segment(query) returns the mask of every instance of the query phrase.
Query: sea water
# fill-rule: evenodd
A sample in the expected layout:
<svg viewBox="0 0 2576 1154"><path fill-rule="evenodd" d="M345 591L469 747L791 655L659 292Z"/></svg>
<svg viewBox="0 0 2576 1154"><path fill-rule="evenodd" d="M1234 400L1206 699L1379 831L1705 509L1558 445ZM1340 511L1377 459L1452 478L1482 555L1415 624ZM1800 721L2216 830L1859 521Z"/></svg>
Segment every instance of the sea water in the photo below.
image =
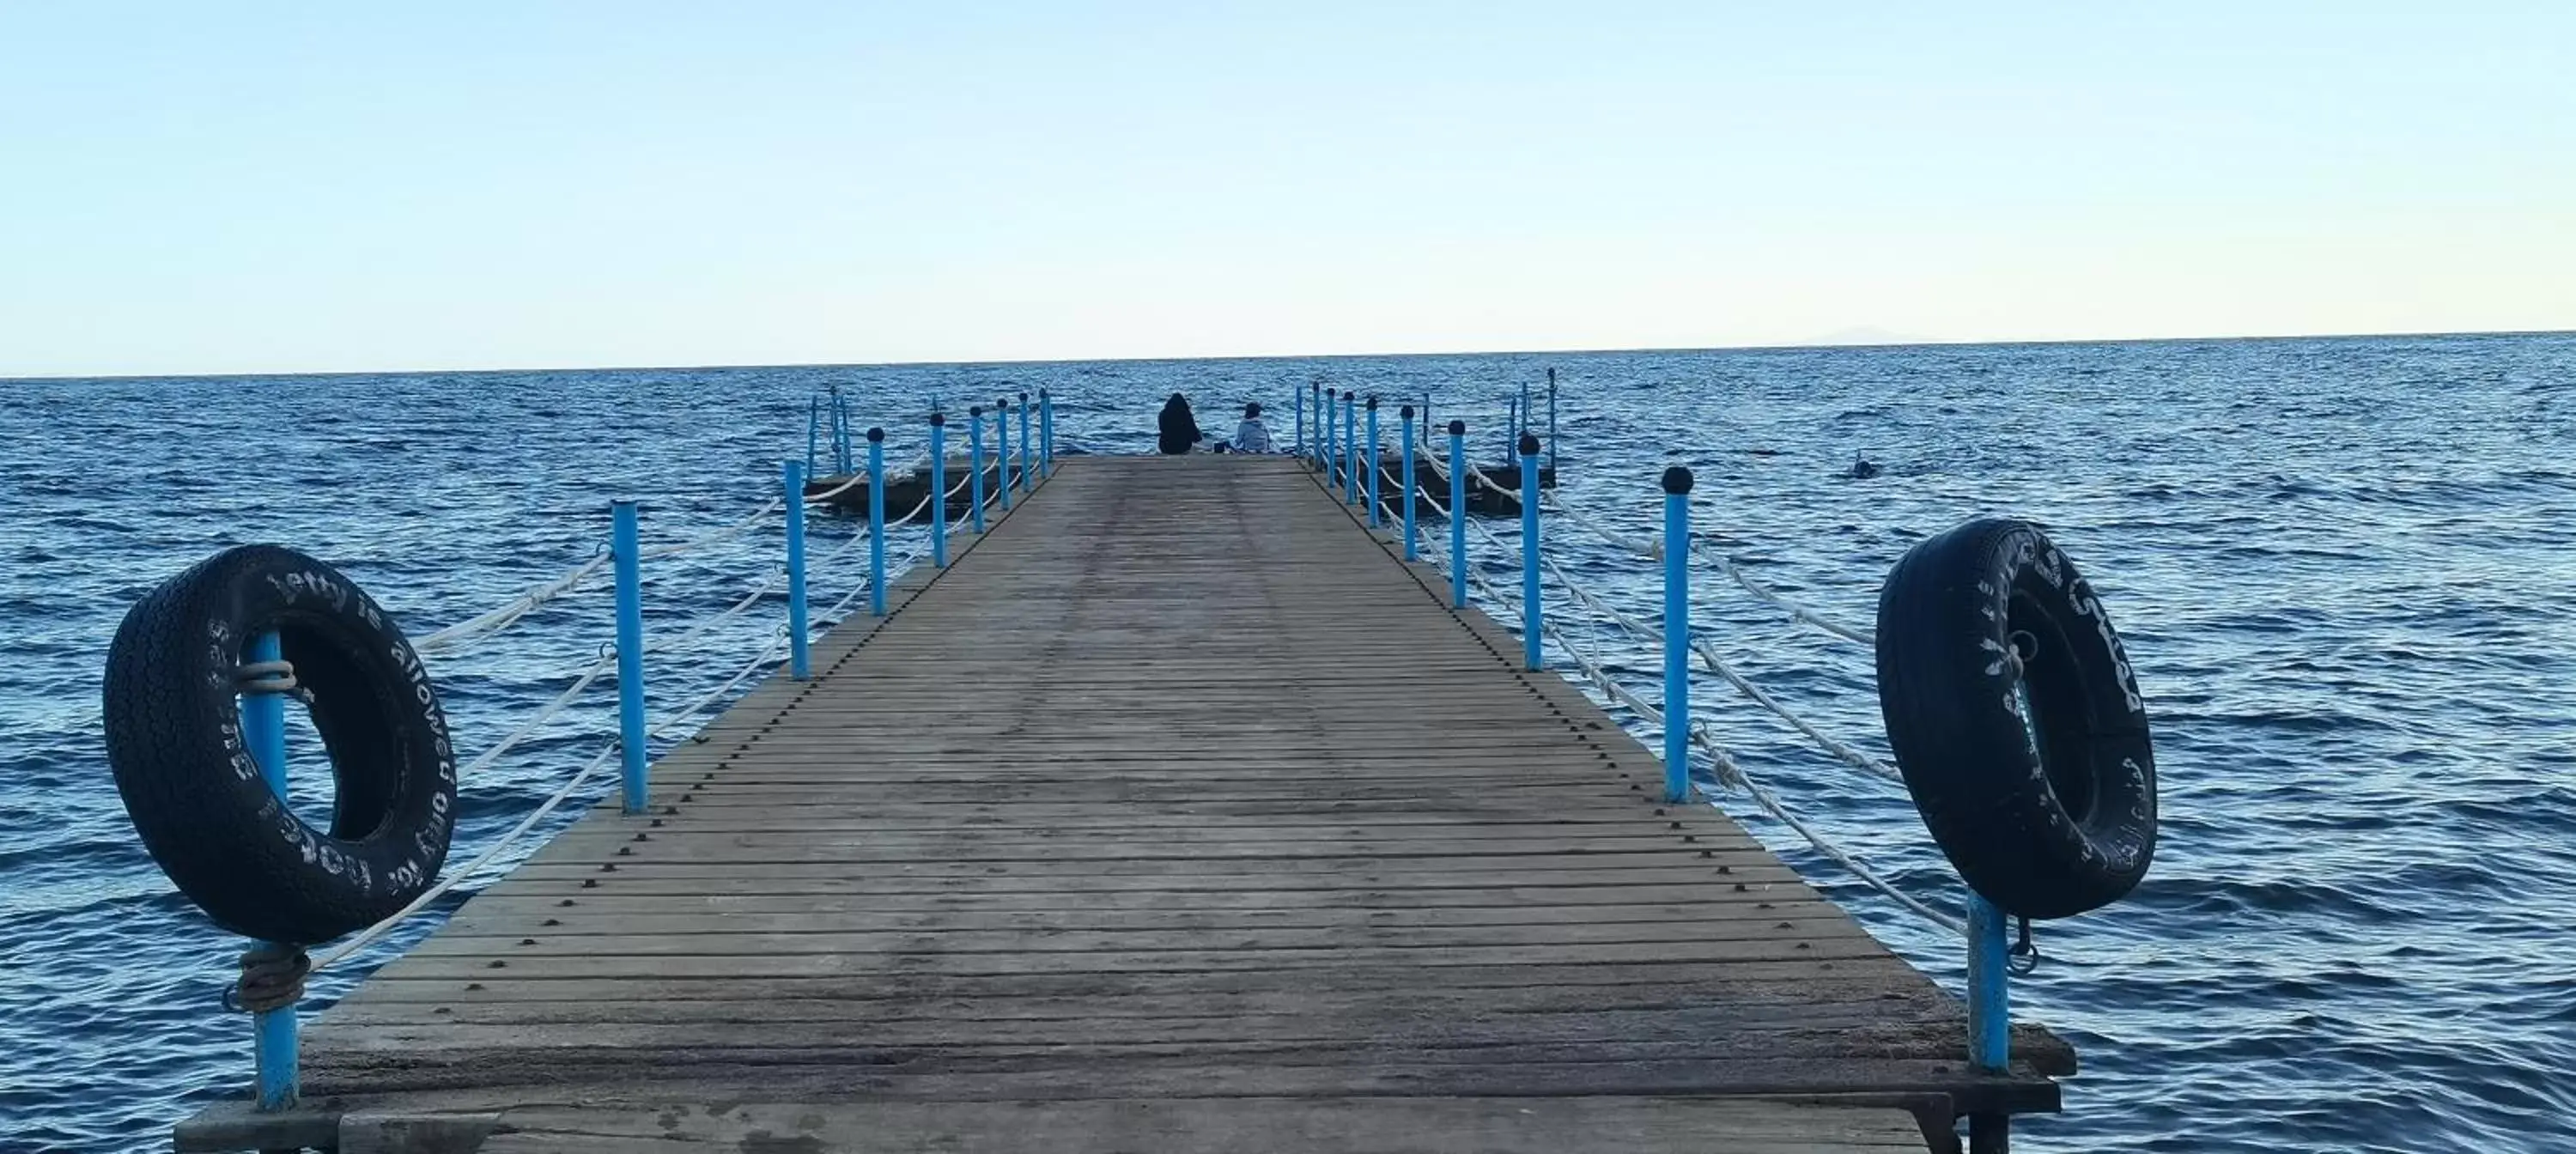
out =
<svg viewBox="0 0 2576 1154"><path fill-rule="evenodd" d="M1630 535L1655 531L1663 466L1696 469L1695 522L1749 574L1832 617L1867 627L1881 578L1912 541L1978 515L2036 519L2096 583L2129 648L2154 721L2164 832L2152 875L2126 903L2037 929L2042 966L2014 989L2016 1015L2058 1029L2083 1055L2060 1117L2025 1119L2017 1133L2027 1151L2534 1151L2576 1146L2576 335L1625 353L0 382L0 1150L163 1150L171 1122L248 1084L249 1023L218 1004L242 943L210 927L155 869L124 816L102 751L99 674L120 615L153 585L231 543L280 542L341 565L417 635L473 615L599 554L613 497L641 500L647 546L706 533L774 495L780 458L804 456L811 398L837 384L861 423L886 425L894 465L918 451L930 405L946 407L961 452L965 407L1048 388L1064 452L1149 452L1159 402L1183 391L1212 432L1257 400L1282 445L1295 440L1293 399L1317 381L1377 396L1390 445L1402 402L1468 421L1473 456L1503 458L1505 400L1537 385L1536 431L1546 435L1545 370L1559 374L1555 444L1568 503ZM1908 893L1955 910L1960 889L1898 786L1857 774L1712 680L1695 703L1750 774ZM1698 625L1750 677L1827 732L1884 756L1869 652L1800 625L1703 568ZM546 607L481 646L431 664L469 758L595 661L611 634L607 593L595 587ZM614 731L612 695L600 692L463 788L459 864L559 787ZM664 639L754 589L779 549L772 529L647 568L648 628ZM1720 802L1922 970L1959 989L1961 943L1863 887L1738 797ZM647 677L659 711L711 690L774 638L784 606L771 599L657 658ZM1560 522L1546 530L1577 579L1640 614L1661 606L1656 565ZM1554 606L1567 640L1649 687L1660 663L1600 621ZM315 1009L432 927L423 918L313 985ZM817 568L817 608L839 600L866 565L862 547ZM848 522L816 519L818 557L851 539ZM305 757L296 791L310 805L321 790ZM1845 477L1856 455L1882 466L1870 479ZM1480 561L1511 589L1508 557Z"/></svg>

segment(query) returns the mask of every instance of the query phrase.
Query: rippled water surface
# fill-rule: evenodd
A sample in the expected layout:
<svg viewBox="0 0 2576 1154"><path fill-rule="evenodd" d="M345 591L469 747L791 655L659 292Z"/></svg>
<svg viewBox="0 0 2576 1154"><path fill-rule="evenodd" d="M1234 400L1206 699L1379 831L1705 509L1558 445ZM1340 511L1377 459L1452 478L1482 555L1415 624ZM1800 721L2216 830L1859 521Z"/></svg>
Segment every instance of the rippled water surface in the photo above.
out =
<svg viewBox="0 0 2576 1154"><path fill-rule="evenodd" d="M0 382L0 1031L0 1150L162 1149L170 1122L246 1083L247 1023L216 1005L238 946L177 898L134 839L104 763L97 684L108 640L126 606L160 580L229 543L273 540L334 560L419 633L469 616L595 555L612 494L642 498L648 542L678 540L748 511L774 491L778 458L802 452L809 394L837 382L908 458L926 405L1050 388L1066 447L1117 453L1147 448L1155 400L1185 389L1212 430L1228 405L1261 399L1287 440L1291 394L1315 376L1467 418L1493 457L1505 393L1558 368L1566 495L1639 533L1656 524L1656 472L1673 460L1699 470L1698 516L1751 571L1838 617L1867 624L1880 578L1911 541L1973 515L2010 512L2043 521L2098 585L2127 639L2156 723L2165 833L2153 876L2128 903L2040 930L2047 965L2016 989L2019 1012L2066 1033L2085 1058L2060 1117L2023 1123L2030 1151L2576 1150L2576 469L2576 338L2564 335L1576 355ZM1954 906L1957 887L1898 788L1856 775L1710 684L1699 704L1748 769L1916 895ZM1798 626L1709 575L1700 585L1702 626L1757 679L1829 730L1882 753L1868 655ZM486 646L434 664L468 756L564 686L610 634L605 594L590 592L539 612ZM465 787L459 862L551 792L613 726L601 696ZM750 590L775 546L769 536L662 565L647 579L651 624L663 637ZM1929 973L1956 987L1959 946L1863 889L1757 813L1746 823ZM653 670L657 708L710 690L768 639L777 613L763 609L707 633ZM1659 604L1646 562L1562 532L1578 575L1640 611ZM1657 666L1596 621L1575 621L1574 641L1643 677ZM816 576L823 601L849 588L854 552ZM1839 479L1856 451L1886 466L1874 480ZM421 922L366 955L381 961L429 928ZM343 993L355 972L321 978L317 998ZM849 536L824 524L818 551Z"/></svg>

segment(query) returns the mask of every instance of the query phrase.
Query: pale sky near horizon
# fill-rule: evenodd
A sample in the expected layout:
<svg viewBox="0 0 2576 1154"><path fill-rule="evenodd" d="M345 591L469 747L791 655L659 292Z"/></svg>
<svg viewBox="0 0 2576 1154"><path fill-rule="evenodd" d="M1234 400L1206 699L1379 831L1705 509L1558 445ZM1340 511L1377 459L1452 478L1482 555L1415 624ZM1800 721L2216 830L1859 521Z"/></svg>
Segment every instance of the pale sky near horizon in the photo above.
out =
<svg viewBox="0 0 2576 1154"><path fill-rule="evenodd" d="M1808 342L1857 328L1948 341L2576 328L2576 5L1550 4L673 4L217 5L0 3L0 376L974 360L1711 346Z"/></svg>

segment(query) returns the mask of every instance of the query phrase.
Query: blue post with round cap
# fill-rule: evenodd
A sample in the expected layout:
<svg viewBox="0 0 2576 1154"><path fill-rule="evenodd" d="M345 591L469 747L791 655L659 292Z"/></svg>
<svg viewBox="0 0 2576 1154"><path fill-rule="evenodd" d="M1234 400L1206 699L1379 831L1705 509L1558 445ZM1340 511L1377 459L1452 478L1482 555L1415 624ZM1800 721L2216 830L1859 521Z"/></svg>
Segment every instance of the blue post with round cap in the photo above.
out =
<svg viewBox="0 0 2576 1154"><path fill-rule="evenodd" d="M982 433L982 410L980 406L970 406L970 515L972 530L979 535L985 531L985 472Z"/></svg>
<svg viewBox="0 0 2576 1154"><path fill-rule="evenodd" d="M930 487L928 499L932 515L931 538L933 567L943 569L948 565L946 494L944 414L934 410L930 415Z"/></svg>
<svg viewBox="0 0 2576 1154"><path fill-rule="evenodd" d="M1031 424L1032 418L1029 394L1022 392L1018 394L1018 415L1020 439L1019 458L1019 482L1023 493L1033 490L1034 480L1031 470L1032 448Z"/></svg>
<svg viewBox="0 0 2576 1154"><path fill-rule="evenodd" d="M264 1113L294 1108L300 1095L298 1019L295 1004L253 1012L256 1108ZM277 692L245 692L240 703L243 742L258 766L262 779L282 804L290 797L286 763L285 694ZM280 636L275 630L264 630L251 637L246 663L260 665L284 662ZM258 948L263 953L300 952L296 944L261 942Z"/></svg>
<svg viewBox="0 0 2576 1154"><path fill-rule="evenodd" d="M1968 973L1969 1063L1979 1073L2004 1074L2009 1067L2009 947L2006 912L1971 888L1967 901L1969 961ZM1970 1154L2003 1154L2009 1146L2010 1115L2002 1113L1977 1113L1969 1116Z"/></svg>
<svg viewBox="0 0 2576 1154"><path fill-rule="evenodd" d="M639 536L637 508L633 501L621 500L612 504L612 551L615 586L616 659L619 687L622 803L625 815L642 814L647 806L645 699L643 679L643 632L640 601Z"/></svg>
<svg viewBox="0 0 2576 1154"><path fill-rule="evenodd" d="M870 610L873 616L883 617L886 611L885 584L885 517L883 452L884 430L880 427L871 427L866 434L868 449L870 537Z"/></svg>
<svg viewBox="0 0 2576 1154"><path fill-rule="evenodd" d="M1357 452L1357 422L1358 406L1355 391L1345 390L1342 395L1343 437L1343 475L1346 505L1357 505L1359 498L1359 484Z"/></svg>
<svg viewBox="0 0 2576 1154"><path fill-rule="evenodd" d="M1665 557L1663 634L1665 644L1663 705L1664 719L1665 802L1675 805L1688 799L1689 673L1689 495L1695 482L1692 472L1683 466L1671 466L1663 472Z"/></svg>
<svg viewBox="0 0 2576 1154"><path fill-rule="evenodd" d="M783 463L783 482L786 504L785 517L789 631L791 651L791 676L798 681L810 677L810 665L807 591L804 470L800 462L790 460Z"/></svg>
<svg viewBox="0 0 2576 1154"><path fill-rule="evenodd" d="M1372 528L1384 526L1384 519L1381 498L1380 438L1378 423L1379 398L1373 395L1366 399L1366 444L1365 448L1366 494L1369 511L1369 523Z"/></svg>
<svg viewBox="0 0 2576 1154"><path fill-rule="evenodd" d="M1542 647L1543 619L1541 592L1538 456L1540 447L1535 435L1523 431L1517 444L1521 465L1524 638L1526 669L1543 669Z"/></svg>
<svg viewBox="0 0 2576 1154"><path fill-rule="evenodd" d="M1412 405L1403 405L1399 410L1402 445L1401 473L1404 558L1409 562L1417 560L1416 489L1415 453L1413 424L1414 412Z"/></svg>
<svg viewBox="0 0 2576 1154"><path fill-rule="evenodd" d="M1468 603L1466 516L1466 472L1463 458L1465 426L1463 420L1454 419L1448 423L1448 472L1450 487L1449 526L1453 607L1464 608Z"/></svg>
<svg viewBox="0 0 2576 1154"><path fill-rule="evenodd" d="M1011 509L1013 481L1011 467L1012 458L1010 444L1010 400L1006 397L997 399L995 427L997 439L997 496L1000 509L1006 512Z"/></svg>

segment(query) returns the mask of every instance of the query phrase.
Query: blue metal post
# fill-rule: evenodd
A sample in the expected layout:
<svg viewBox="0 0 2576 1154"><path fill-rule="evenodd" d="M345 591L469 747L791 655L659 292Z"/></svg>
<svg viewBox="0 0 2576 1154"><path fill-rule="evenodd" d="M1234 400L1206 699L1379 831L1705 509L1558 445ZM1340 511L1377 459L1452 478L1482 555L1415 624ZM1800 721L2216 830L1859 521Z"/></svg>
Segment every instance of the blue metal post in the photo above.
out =
<svg viewBox="0 0 2576 1154"><path fill-rule="evenodd" d="M1380 438L1378 424L1379 398L1373 395L1366 402L1366 445L1365 449L1366 493L1369 509L1369 522L1372 528L1382 526L1385 522L1381 500Z"/></svg>
<svg viewBox="0 0 2576 1154"><path fill-rule="evenodd" d="M1019 484L1024 493L1033 490L1034 480L1031 471L1032 442L1031 429L1032 416L1027 393L1023 392L1018 395L1018 414L1020 439L1019 458Z"/></svg>
<svg viewBox="0 0 2576 1154"><path fill-rule="evenodd" d="M1359 498L1359 484L1357 452L1357 419L1358 407L1355 392L1346 389L1342 396L1343 438L1343 472L1346 505L1357 505Z"/></svg>
<svg viewBox="0 0 2576 1154"><path fill-rule="evenodd" d="M981 406L971 406L970 411L970 517L973 531L979 535L985 531L985 471L982 439Z"/></svg>
<svg viewBox="0 0 2576 1154"><path fill-rule="evenodd" d="M1414 413L1411 405L1401 406L1399 411L1403 444L1401 469L1404 557L1407 562L1417 561L1416 479L1413 422Z"/></svg>
<svg viewBox="0 0 2576 1154"><path fill-rule="evenodd" d="M637 509L633 501L619 500L612 504L612 552L615 575L616 650L619 690L623 813L630 815L643 814L647 805L645 705Z"/></svg>
<svg viewBox="0 0 2576 1154"><path fill-rule="evenodd" d="M873 616L884 617L886 610L885 587L885 516L883 450L884 430L880 427L871 427L867 432L868 449L870 538L870 610Z"/></svg>
<svg viewBox="0 0 2576 1154"><path fill-rule="evenodd" d="M1052 402L1048 391L1042 388L1039 392L1039 432L1041 448L1039 458L1043 476L1052 476L1053 467Z"/></svg>
<svg viewBox="0 0 2576 1154"><path fill-rule="evenodd" d="M2007 914L1972 889L1967 900L1969 951L1968 998L1970 1064L1980 1073L1999 1074L2006 1072L2009 1060L2009 990ZM1969 1116L1969 1149L1972 1154L2004 1154L2009 1145L2011 1115L2002 1113L1978 1113Z"/></svg>
<svg viewBox="0 0 2576 1154"><path fill-rule="evenodd" d="M1294 453L1302 457L1307 453L1305 413L1305 394L1294 393L1292 389L1292 405L1295 421Z"/></svg>
<svg viewBox="0 0 2576 1154"><path fill-rule="evenodd" d="M1542 648L1543 622L1541 591L1539 502L1540 496L1537 467L1539 444L1533 435L1523 431L1518 444L1521 466L1524 637L1526 669L1537 670L1543 668Z"/></svg>
<svg viewBox="0 0 2576 1154"><path fill-rule="evenodd" d="M2009 1020L2007 915L1990 901L1971 891L1968 902L1970 951L1968 993L1971 1063L1982 1072L1999 1073L2005 1070L2009 1057Z"/></svg>
<svg viewBox="0 0 2576 1154"><path fill-rule="evenodd" d="M300 1093L297 1007L290 1005L253 1014L257 1109L265 1113L295 1107ZM243 738L265 781L282 803L289 797L286 762L285 696L277 692L245 693L241 703ZM281 662L283 658L279 634L264 630L252 637L247 660L252 663ZM292 950L297 947L291 943L261 943L268 948Z"/></svg>
<svg viewBox="0 0 2576 1154"><path fill-rule="evenodd" d="M801 463L791 460L784 463L784 485L786 504L786 553L789 629L791 644L791 676L799 681L810 677L808 610L806 580L806 551L804 483L805 473Z"/></svg>
<svg viewBox="0 0 2576 1154"><path fill-rule="evenodd" d="M804 462L807 473L813 472L817 453L819 426L819 398L809 397L809 410L808 437Z"/></svg>
<svg viewBox="0 0 2576 1154"><path fill-rule="evenodd" d="M932 558L934 567L944 569L947 565L947 541L946 484L944 434L945 416L935 410L930 417L931 494L929 498L932 512Z"/></svg>
<svg viewBox="0 0 2576 1154"><path fill-rule="evenodd" d="M1012 507L1013 480L1011 468L1012 457L1010 445L1010 403L1007 397L997 400L995 429L997 438L997 487L999 508L1006 512Z"/></svg>
<svg viewBox="0 0 2576 1154"><path fill-rule="evenodd" d="M1662 626L1665 640L1663 708L1665 719L1664 748L1666 803L1678 804L1688 800L1689 648L1689 494L1695 481L1690 469L1672 465L1661 476L1665 500L1665 602Z"/></svg>
<svg viewBox="0 0 2576 1154"><path fill-rule="evenodd" d="M1464 421L1454 419L1448 423L1448 464L1450 488L1449 522L1453 607L1464 609L1468 603L1466 520L1466 470L1464 464Z"/></svg>

